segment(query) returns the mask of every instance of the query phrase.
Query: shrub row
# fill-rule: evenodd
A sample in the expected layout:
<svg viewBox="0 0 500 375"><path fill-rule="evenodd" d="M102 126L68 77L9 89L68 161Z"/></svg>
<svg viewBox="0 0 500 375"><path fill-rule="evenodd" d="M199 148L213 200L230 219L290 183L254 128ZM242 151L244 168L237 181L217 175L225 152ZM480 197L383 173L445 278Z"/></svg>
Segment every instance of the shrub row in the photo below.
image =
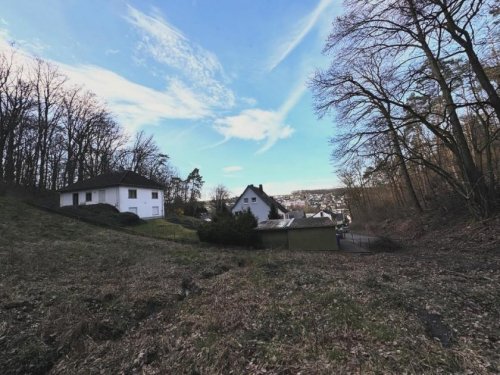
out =
<svg viewBox="0 0 500 375"><path fill-rule="evenodd" d="M252 247L256 248L260 246L259 236L254 229L257 225L257 220L250 211L234 216L228 212L221 213L214 217L212 221L207 223L202 224L198 230L198 235L201 241L215 244L226 245L230 245Z"/></svg>
<svg viewBox="0 0 500 375"><path fill-rule="evenodd" d="M113 226L128 226L140 224L142 221L136 214L129 212L120 212L113 206L106 204L97 204L95 205L67 206L59 208L58 211L77 218L82 218L99 224L103 224Z"/></svg>

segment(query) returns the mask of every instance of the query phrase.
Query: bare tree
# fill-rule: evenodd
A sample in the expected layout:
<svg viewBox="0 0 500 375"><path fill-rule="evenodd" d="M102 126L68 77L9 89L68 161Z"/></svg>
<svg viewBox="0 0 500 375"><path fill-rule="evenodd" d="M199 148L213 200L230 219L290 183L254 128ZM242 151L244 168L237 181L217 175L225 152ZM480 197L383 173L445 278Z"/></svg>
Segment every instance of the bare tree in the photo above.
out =
<svg viewBox="0 0 500 375"><path fill-rule="evenodd" d="M219 184L212 190L211 199L214 205L216 212L222 212L226 207L226 203L229 198L229 190L223 184Z"/></svg>
<svg viewBox="0 0 500 375"><path fill-rule="evenodd" d="M489 108L496 114L497 96L476 47L476 36L484 32L478 18L487 16L485 1L398 0L376 1L349 0L345 2L346 13L338 19L324 51L335 55L335 64L327 71L318 73L312 83L316 90L317 108L321 115L335 108L356 124L363 123L366 128L345 135L338 150L351 150L353 155L362 150L373 160L380 151L388 152L387 158L396 156L401 167L401 174L416 208L419 202L408 171L408 162L429 169L450 184L468 203L470 208L477 217L488 217L494 209L493 176L486 177L480 163L476 160L464 120L466 111L473 106L489 114ZM412 137L414 129L424 128L418 133L429 135L436 146L429 153L415 146ZM438 145L445 147L454 159L453 165L443 165L435 158ZM491 118L487 129L490 143L496 140L496 130L491 129ZM467 82L467 71L463 62L470 64L473 77ZM462 88L474 85L481 95L470 95L474 90ZM389 139L391 147L384 147L383 139ZM373 122L369 127L367 121Z"/></svg>

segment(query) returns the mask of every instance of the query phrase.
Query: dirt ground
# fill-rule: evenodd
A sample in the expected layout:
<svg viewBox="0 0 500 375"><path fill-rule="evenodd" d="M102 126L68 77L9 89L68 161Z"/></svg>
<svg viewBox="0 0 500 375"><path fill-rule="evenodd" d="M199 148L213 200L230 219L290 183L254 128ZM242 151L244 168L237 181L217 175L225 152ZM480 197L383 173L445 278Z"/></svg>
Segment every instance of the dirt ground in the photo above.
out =
<svg viewBox="0 0 500 375"><path fill-rule="evenodd" d="M247 373L251 374L412 373L496 373L500 371L500 241L498 219L462 228L443 229L439 235L429 234L407 242L401 250L367 255L353 255L331 252L285 252L211 248L150 239L107 230L34 209L16 201L0 197L0 374L182 374Z"/></svg>

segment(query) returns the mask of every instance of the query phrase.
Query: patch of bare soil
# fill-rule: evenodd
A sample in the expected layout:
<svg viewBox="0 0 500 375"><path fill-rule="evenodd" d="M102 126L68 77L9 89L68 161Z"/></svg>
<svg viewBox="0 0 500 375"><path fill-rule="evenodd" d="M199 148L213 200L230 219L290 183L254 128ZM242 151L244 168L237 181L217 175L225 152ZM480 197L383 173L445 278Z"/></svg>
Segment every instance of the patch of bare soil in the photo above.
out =
<svg viewBox="0 0 500 375"><path fill-rule="evenodd" d="M138 237L101 229L0 199L0 374L165 374L250 373L254 374L331 373L458 373L484 374L500 372L500 264L498 223L472 225L461 232L456 229L443 229L439 236L430 233L394 252L383 252L364 257L330 252L306 252L226 250L183 245Z"/></svg>

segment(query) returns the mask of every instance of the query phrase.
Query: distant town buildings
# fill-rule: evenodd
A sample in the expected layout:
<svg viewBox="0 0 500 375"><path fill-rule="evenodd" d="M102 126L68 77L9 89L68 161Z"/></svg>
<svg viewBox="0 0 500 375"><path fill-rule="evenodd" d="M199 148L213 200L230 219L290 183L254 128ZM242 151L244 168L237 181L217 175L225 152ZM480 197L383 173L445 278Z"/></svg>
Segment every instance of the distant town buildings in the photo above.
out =
<svg viewBox="0 0 500 375"><path fill-rule="evenodd" d="M285 215L287 218L298 217L311 217L321 211L325 210L344 217L350 222L350 216L344 196L340 189L332 189L330 190L305 190L292 192L291 194L285 195L276 195L271 197L290 212ZM239 197L235 197L228 200L227 204L230 208L234 206Z"/></svg>
<svg viewBox="0 0 500 375"><path fill-rule="evenodd" d="M316 212L320 210L329 210L331 211L347 209L343 194L334 189L332 190L324 190L318 191L314 190L310 191L301 191L293 192L288 195L282 195L274 196L275 199L288 209L301 209L307 212Z"/></svg>

